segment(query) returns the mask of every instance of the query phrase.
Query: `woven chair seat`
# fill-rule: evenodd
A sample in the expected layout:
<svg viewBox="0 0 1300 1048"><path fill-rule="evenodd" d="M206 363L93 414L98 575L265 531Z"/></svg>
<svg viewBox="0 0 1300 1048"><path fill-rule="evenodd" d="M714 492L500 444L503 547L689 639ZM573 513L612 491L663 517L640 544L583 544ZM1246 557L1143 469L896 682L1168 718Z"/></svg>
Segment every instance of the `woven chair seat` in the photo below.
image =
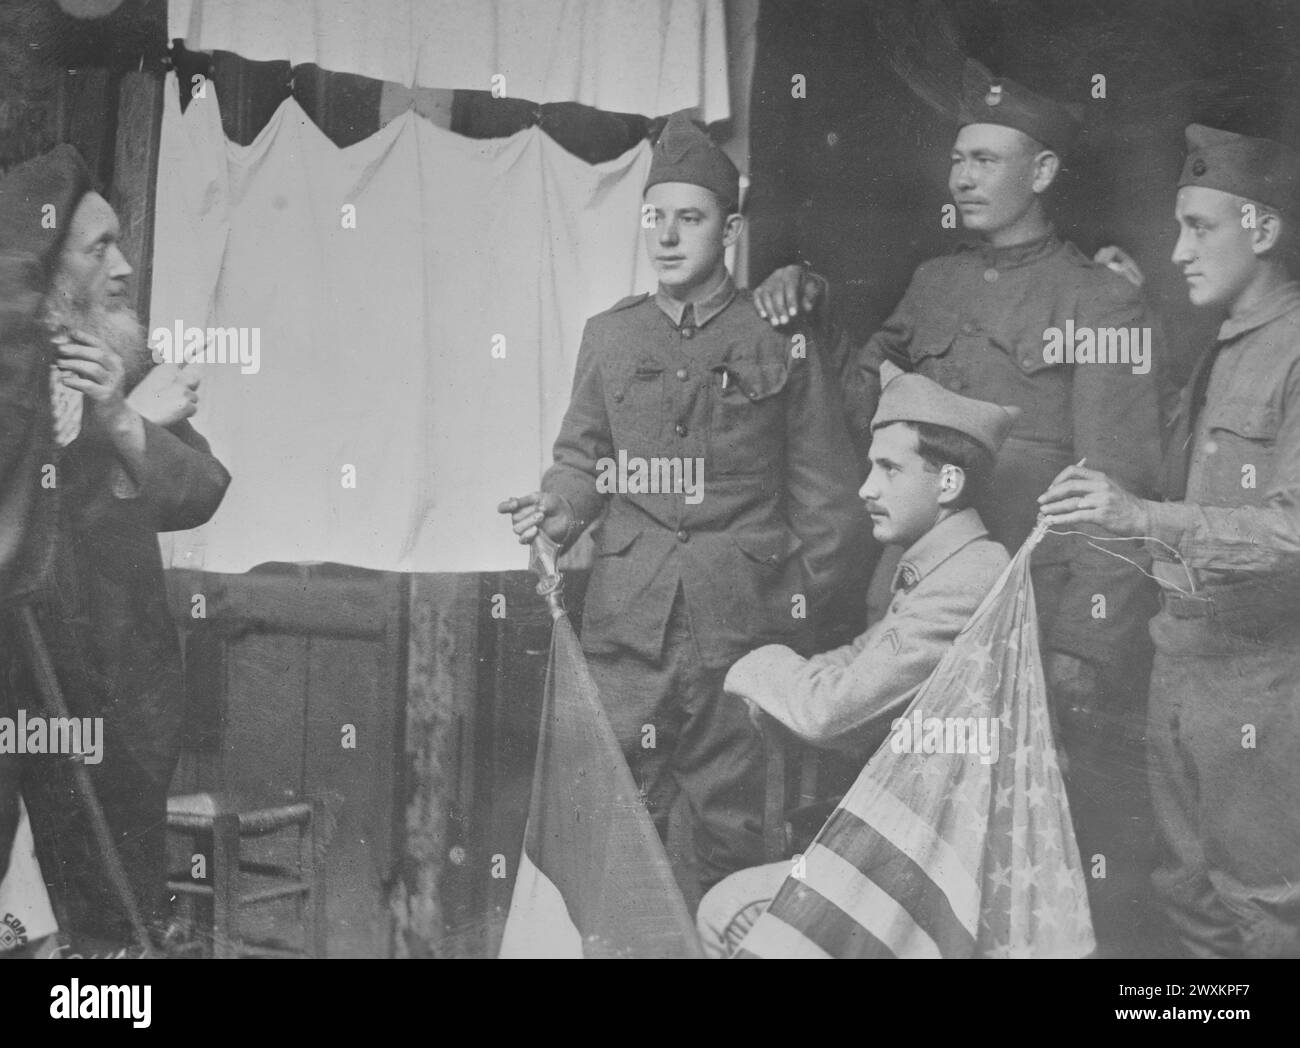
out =
<svg viewBox="0 0 1300 1048"><path fill-rule="evenodd" d="M218 793L197 793L169 797L167 804L167 823L170 828L191 831L211 830L217 816L237 815L240 833L256 834L265 833L306 822L312 815L312 807L309 803L293 802L269 806L264 800L254 800L234 794Z"/></svg>

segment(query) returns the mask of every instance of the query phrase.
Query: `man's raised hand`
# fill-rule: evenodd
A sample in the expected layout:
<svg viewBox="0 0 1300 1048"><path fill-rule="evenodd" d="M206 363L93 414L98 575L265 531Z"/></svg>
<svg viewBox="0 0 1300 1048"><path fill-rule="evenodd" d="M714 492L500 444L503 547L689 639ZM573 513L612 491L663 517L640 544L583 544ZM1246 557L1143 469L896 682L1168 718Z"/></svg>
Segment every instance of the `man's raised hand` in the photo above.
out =
<svg viewBox="0 0 1300 1048"><path fill-rule="evenodd" d="M553 493L536 491L525 495L506 499L498 505L497 512L511 515L513 529L521 544L528 545L535 539L540 527L548 537L562 546L571 526L571 516L566 500Z"/></svg>
<svg viewBox="0 0 1300 1048"><path fill-rule="evenodd" d="M62 381L65 386L83 393L89 398L92 408L107 420L125 409L125 366L120 356L99 339L80 331L72 331L69 336L56 337L57 353L56 365L62 373Z"/></svg>
<svg viewBox="0 0 1300 1048"><path fill-rule="evenodd" d="M197 370L170 363L154 366L127 398L127 403L144 418L160 426L166 427L195 414L198 401L197 388L201 379Z"/></svg>

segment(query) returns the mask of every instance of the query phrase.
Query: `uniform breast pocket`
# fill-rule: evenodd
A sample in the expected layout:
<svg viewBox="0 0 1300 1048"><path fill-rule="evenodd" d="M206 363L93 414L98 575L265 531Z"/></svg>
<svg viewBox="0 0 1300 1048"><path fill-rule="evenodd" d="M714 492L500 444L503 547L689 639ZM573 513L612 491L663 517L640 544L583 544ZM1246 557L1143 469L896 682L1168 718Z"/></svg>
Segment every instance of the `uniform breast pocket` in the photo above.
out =
<svg viewBox="0 0 1300 1048"><path fill-rule="evenodd" d="M1276 440L1280 422L1277 411L1269 406L1237 400L1229 400L1210 409L1207 419L1208 437L1203 453L1218 484L1230 490L1237 485L1243 493L1266 489L1272 479Z"/></svg>
<svg viewBox="0 0 1300 1048"><path fill-rule="evenodd" d="M934 379L937 374L945 373L953 367L951 350L955 340L941 337L915 338L908 348L908 355L911 361L912 369Z"/></svg>
<svg viewBox="0 0 1300 1048"><path fill-rule="evenodd" d="M613 440L616 446L631 449L632 438L643 440L656 440L660 434L664 416L664 365L652 360L621 363L612 369L606 381L607 409L609 413Z"/></svg>
<svg viewBox="0 0 1300 1048"><path fill-rule="evenodd" d="M986 341L982 336L970 337L960 334L952 338L934 337L923 340L916 339L908 350L912 364L912 370L951 390L962 392L967 389L972 364L980 362L985 350Z"/></svg>
<svg viewBox="0 0 1300 1048"><path fill-rule="evenodd" d="M731 360L714 371L710 438L706 456L706 469L715 474L754 474L771 471L783 446L785 401L781 395L790 381L790 366L783 361L752 360Z"/></svg>

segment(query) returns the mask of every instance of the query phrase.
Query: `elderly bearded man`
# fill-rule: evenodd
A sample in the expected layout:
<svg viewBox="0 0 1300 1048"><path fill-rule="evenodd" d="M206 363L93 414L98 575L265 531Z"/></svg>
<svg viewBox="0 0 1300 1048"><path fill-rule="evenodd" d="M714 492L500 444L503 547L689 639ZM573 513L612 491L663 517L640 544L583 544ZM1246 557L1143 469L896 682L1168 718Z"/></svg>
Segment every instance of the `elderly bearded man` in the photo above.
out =
<svg viewBox="0 0 1300 1048"><path fill-rule="evenodd" d="M197 375L170 365L154 366L126 292L132 269L119 248L118 216L97 191L77 151L65 145L12 171L0 184L0 253L25 265L44 339L28 337L23 351L43 353L34 399L54 399L53 440L4 481L58 502L51 566L36 572L28 600L36 608L73 716L104 717L103 760L89 771L146 922L158 928L164 907L166 793L179 753L184 688L178 638L169 612L156 533L196 527L209 519L223 497L230 476L187 421L197 406ZM97 939L126 941L130 933L110 891L69 775L50 758L29 758L22 777L44 874L65 930ZM8 704L40 711L37 695L10 634L4 640L0 688L8 684ZM42 404L26 404L26 411L41 414Z"/></svg>

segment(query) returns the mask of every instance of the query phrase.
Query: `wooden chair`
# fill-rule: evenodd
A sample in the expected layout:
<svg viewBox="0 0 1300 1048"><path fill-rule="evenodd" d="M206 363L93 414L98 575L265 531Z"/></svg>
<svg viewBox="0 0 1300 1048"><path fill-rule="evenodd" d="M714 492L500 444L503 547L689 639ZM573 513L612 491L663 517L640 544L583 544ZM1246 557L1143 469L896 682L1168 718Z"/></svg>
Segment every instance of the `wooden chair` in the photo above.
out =
<svg viewBox="0 0 1300 1048"><path fill-rule="evenodd" d="M167 829L191 837L197 850L211 846L207 880L195 880L187 871L169 877L168 889L177 895L212 899L212 956L216 958L309 956L325 957L324 886L316 858L321 814L313 801L296 801L263 807L230 794L200 793L168 797ZM301 947L246 941L240 931L241 910L285 898L294 898L302 936ZM243 840L277 833L297 828L297 862L292 866L250 861L241 854ZM245 884L248 877L258 878L260 883Z"/></svg>
<svg viewBox="0 0 1300 1048"><path fill-rule="evenodd" d="M760 723L764 741L766 768L763 832L765 861L771 862L788 858L806 848L842 798L844 790L856 772L846 760L802 741L772 717L763 714Z"/></svg>

